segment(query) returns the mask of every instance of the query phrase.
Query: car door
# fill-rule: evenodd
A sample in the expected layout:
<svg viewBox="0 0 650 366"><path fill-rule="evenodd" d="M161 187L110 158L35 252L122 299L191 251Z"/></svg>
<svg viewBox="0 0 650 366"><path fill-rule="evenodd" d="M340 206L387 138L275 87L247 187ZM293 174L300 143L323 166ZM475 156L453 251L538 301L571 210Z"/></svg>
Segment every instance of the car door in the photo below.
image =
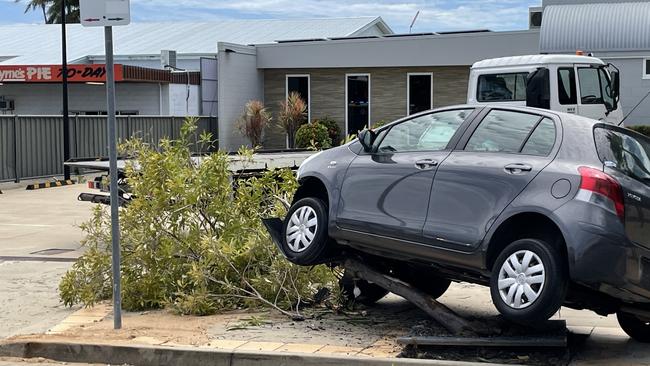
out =
<svg viewBox="0 0 650 366"><path fill-rule="evenodd" d="M430 199L428 215L423 232L425 242L434 246L463 251L471 251L480 244L490 227L501 213L551 160L550 154L557 138L557 129L555 120L540 115L523 112L493 109L487 113L474 130L469 130L460 142L461 148L454 151L440 166L437 171Z"/></svg>
<svg viewBox="0 0 650 366"><path fill-rule="evenodd" d="M460 128L474 109L459 109L442 111L421 115L381 130L370 153L362 153L351 163L341 186L339 209L337 216L337 225L344 231L369 233L408 240L421 240L421 234L427 214L432 182L438 166L450 154L449 145L454 137L458 140Z"/></svg>

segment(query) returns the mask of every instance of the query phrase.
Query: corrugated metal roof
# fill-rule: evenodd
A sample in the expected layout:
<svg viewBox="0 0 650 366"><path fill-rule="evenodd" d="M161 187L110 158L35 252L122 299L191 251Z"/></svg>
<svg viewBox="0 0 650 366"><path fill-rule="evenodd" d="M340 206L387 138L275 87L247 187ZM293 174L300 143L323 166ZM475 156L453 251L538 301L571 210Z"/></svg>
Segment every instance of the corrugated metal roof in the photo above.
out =
<svg viewBox="0 0 650 366"><path fill-rule="evenodd" d="M546 7L544 11L540 39L540 46L541 52L572 52L579 50L592 52L650 50L650 2L623 2L619 3L572 5L555 5Z"/></svg>
<svg viewBox="0 0 650 366"><path fill-rule="evenodd" d="M175 50L180 54L212 54L217 52L217 42L229 42L241 44L271 43L279 40L354 36L364 32L369 26L376 24L385 31L392 32L380 17L356 17L354 18L335 18L280 20L227 20L195 23L181 22L155 23L135 23L128 26L114 28L115 55L159 55L161 50ZM0 26L0 64L53 64L60 63L60 25L4 25ZM80 24L68 25L68 55L69 61L81 60L89 55L104 55L103 28L83 28ZM19 56L8 60L2 61L3 56Z"/></svg>
<svg viewBox="0 0 650 366"><path fill-rule="evenodd" d="M501 67L508 66L525 66L557 63L566 64L604 64L602 60L593 57L573 55L528 55L524 56L517 56L497 58L484 60L474 63L472 69L483 68Z"/></svg>

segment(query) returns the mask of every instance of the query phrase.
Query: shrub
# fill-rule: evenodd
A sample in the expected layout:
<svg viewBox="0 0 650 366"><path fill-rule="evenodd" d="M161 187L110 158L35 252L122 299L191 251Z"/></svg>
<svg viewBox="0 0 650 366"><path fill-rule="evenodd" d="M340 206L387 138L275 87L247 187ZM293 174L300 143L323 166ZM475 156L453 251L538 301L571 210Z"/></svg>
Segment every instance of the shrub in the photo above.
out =
<svg viewBox="0 0 650 366"><path fill-rule="evenodd" d="M329 136L331 140L331 146L338 146L339 142L341 138L341 130L337 121L328 116L325 116L321 118L314 121L316 123L322 124L327 128Z"/></svg>
<svg viewBox="0 0 650 366"><path fill-rule="evenodd" d="M280 127L288 137L289 148L295 148L295 136L298 128L306 122L307 114L307 105L297 92L291 92L286 101L280 103L280 112L278 118L278 122Z"/></svg>
<svg viewBox="0 0 650 366"><path fill-rule="evenodd" d="M282 256L270 239L260 219L266 217L283 217L297 183L292 172L288 170L269 171L260 177L237 181L237 189L232 187L228 156L221 151L206 157L197 165L191 160L190 141L197 126L192 121L182 128L180 141L162 140L160 150L149 147L139 140L131 140L121 147L122 151L137 160L138 166L129 163L125 172L134 197L128 207L120 209L123 309L133 311L168 306L180 313L202 315L230 309L263 306L273 307L288 315L295 315L301 305L308 303L318 288L334 286L336 280L331 270L324 266L308 268L292 265ZM96 207L91 221L81 226L87 234L82 244L88 249L65 275L60 284L60 295L65 305L82 304L88 306L111 296L110 221L106 208ZM242 150L239 157L245 164L252 161L252 150ZM206 135L200 140L207 143L211 137Z"/></svg>
<svg viewBox="0 0 650 366"><path fill-rule="evenodd" d="M381 121L377 121L372 125L372 129L375 129L383 126L389 123L388 121L384 120L379 120Z"/></svg>
<svg viewBox="0 0 650 366"><path fill-rule="evenodd" d="M326 149L331 147L331 141L327 127L319 123L314 122L314 123L304 125L299 128L296 134L296 146L299 148L312 148L318 150Z"/></svg>
<svg viewBox="0 0 650 366"><path fill-rule="evenodd" d="M646 136L650 137L650 125L638 125L634 126L629 126L626 128L633 130L642 134Z"/></svg>
<svg viewBox="0 0 650 366"><path fill-rule="evenodd" d="M261 145L265 129L271 118L263 103L256 100L251 100L246 105L243 113L238 122L238 128L243 135L249 139L253 148L257 148Z"/></svg>

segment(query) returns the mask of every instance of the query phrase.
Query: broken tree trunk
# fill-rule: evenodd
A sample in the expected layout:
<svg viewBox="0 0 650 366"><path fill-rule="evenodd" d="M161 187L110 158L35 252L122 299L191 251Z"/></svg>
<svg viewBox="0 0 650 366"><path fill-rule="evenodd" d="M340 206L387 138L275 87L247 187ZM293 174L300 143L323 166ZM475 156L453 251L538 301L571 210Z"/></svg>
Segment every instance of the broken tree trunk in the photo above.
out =
<svg viewBox="0 0 650 366"><path fill-rule="evenodd" d="M467 321L442 304L436 301L427 294L408 284L397 279L381 273L369 266L353 259L347 259L344 263L345 269L355 276L373 283L393 293L406 299L421 309L452 334L458 336L474 336L483 332L475 328Z"/></svg>

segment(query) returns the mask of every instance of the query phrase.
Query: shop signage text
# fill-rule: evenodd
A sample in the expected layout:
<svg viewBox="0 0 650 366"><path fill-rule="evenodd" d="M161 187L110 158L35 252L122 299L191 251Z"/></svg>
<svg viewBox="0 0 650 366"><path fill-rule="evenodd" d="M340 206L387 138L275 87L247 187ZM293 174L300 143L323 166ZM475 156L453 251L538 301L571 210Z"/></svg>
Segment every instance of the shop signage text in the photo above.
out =
<svg viewBox="0 0 650 366"><path fill-rule="evenodd" d="M41 83L62 82L62 69L60 65L11 65L4 66L0 65L0 82L31 83ZM99 64L91 65L68 65L68 81L73 83L94 82L106 82L106 69L105 65ZM115 81L124 81L122 65L115 65Z"/></svg>

